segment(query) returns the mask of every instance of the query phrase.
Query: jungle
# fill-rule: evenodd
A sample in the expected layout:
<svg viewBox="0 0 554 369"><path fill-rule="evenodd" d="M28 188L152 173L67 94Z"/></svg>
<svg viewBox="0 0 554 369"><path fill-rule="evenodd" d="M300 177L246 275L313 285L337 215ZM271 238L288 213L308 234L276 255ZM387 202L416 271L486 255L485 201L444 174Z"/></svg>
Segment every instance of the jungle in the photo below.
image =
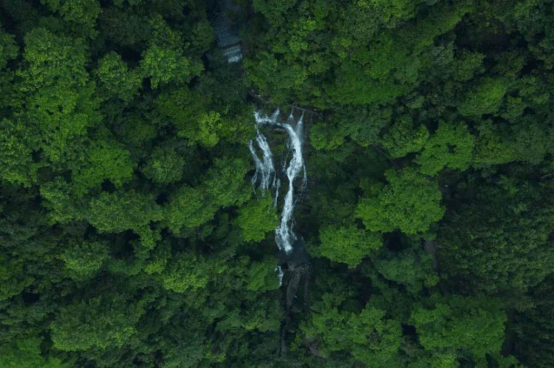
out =
<svg viewBox="0 0 554 369"><path fill-rule="evenodd" d="M0 367L553 367L554 363L554 0L158 0L0 0ZM233 30L221 37L225 27Z"/></svg>

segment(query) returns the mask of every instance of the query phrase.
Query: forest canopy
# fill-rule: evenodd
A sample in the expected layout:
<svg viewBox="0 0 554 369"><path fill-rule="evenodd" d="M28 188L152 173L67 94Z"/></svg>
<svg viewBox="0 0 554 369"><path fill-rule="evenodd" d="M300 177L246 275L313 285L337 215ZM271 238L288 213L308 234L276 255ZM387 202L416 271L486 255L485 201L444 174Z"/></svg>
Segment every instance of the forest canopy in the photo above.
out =
<svg viewBox="0 0 554 369"><path fill-rule="evenodd" d="M228 63L214 27L225 0L1 0L0 9L0 367L554 367L554 103L554 0L236 0L226 15L241 37L242 60ZM274 239L283 198L251 185L256 169L248 144L256 137L255 111L273 112L278 106L284 114L304 115L303 151L307 177L305 189L295 194L294 227L309 260L296 275L291 267L281 282L275 268L283 263ZM276 160L288 160L286 134L265 127ZM305 290L298 289L302 269Z"/></svg>

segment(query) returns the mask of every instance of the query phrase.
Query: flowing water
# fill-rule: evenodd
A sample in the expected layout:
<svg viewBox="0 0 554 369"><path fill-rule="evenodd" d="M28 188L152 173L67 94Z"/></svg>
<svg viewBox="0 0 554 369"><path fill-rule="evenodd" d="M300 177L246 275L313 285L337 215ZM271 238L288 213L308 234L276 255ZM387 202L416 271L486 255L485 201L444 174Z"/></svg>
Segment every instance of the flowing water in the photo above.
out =
<svg viewBox="0 0 554 369"><path fill-rule="evenodd" d="M274 205L277 206L277 200L281 183L276 172L273 163L273 156L266 138L259 130L260 126L266 125L272 127L280 127L288 134L287 148L292 156L288 161L288 155L283 164L283 170L286 174L289 185L284 201L281 217L281 222L279 226L276 230L276 242L279 249L284 251L288 254L292 251L294 242L297 238L293 230L294 222L293 213L295 204L294 197L294 185L297 178L302 174L301 185L301 189L305 188L307 181L305 166L302 154L303 130L303 115L293 127L294 119L292 112L285 123L279 121L279 108L270 116L262 115L259 111L255 112L255 117L257 128L256 142L263 154L261 160L255 152L253 141L250 141L249 148L252 154L256 168L256 172L252 180L253 186L260 179L260 186L264 192L271 187L275 188L275 198Z"/></svg>

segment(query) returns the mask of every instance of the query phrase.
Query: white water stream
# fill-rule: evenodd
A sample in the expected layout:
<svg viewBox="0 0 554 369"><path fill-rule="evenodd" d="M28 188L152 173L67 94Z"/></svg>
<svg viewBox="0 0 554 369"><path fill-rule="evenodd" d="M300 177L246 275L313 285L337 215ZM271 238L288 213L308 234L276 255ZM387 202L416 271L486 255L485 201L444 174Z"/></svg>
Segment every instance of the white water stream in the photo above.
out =
<svg viewBox="0 0 554 369"><path fill-rule="evenodd" d="M273 156L266 138L259 130L260 126L265 125L283 128L288 135L287 147L292 156L288 164L286 158L283 164L283 169L286 173L289 184L282 211L280 226L276 230L276 242L279 249L284 251L288 254L292 251L294 242L297 238L293 230L294 223L293 214L295 204L294 197L294 183L296 178L302 173L301 189L305 187L307 182L307 177L302 152L303 115L293 128L294 118L292 112L285 123L278 122L279 112L278 108L270 117L263 115L258 111L254 113L257 127L256 143L263 153L261 160L255 152L253 140L249 142L249 148L253 156L256 168L256 172L252 180L253 186L260 178L260 186L264 192L270 187L275 188L275 197L274 206L277 206L277 200L281 183L277 176L273 162Z"/></svg>

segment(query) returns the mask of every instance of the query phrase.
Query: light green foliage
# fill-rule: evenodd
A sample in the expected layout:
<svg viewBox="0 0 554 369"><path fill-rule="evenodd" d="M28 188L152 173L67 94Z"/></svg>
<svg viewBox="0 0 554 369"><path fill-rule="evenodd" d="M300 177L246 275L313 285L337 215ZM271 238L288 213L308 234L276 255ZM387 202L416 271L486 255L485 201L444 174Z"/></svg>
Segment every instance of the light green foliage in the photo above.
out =
<svg viewBox="0 0 554 369"><path fill-rule="evenodd" d="M472 157L472 152L474 145L474 138L468 131L465 123L449 123L441 122L438 129L432 134L425 144L423 152L417 157L416 162L421 165L420 171L422 174L433 175L446 167L450 169L464 170L468 168Z"/></svg>
<svg viewBox="0 0 554 369"><path fill-rule="evenodd" d="M186 88L182 88L160 95L156 102L160 111L163 115L168 116L179 130L178 135L200 143L207 147L212 147L216 145L222 137L226 137L235 132L236 128L229 124L230 123L222 118L220 113L206 110L207 99L198 93Z"/></svg>
<svg viewBox="0 0 554 369"><path fill-rule="evenodd" d="M251 187L244 180L245 175L250 169L245 160L236 158L225 157L220 159L218 158L214 160L214 166L207 171L203 183L203 187L213 203L225 207L235 205L239 205L250 199L251 195Z"/></svg>
<svg viewBox="0 0 554 369"><path fill-rule="evenodd" d="M98 106L96 100L93 96L94 86L89 80L85 67L86 54L83 40L57 36L45 29L37 28L25 35L25 49L23 54L26 68L18 70L17 74L23 79L19 89L27 94L26 102L28 109L21 113L29 124L35 127L40 132L41 146L50 160L55 161L62 160L71 140L85 133L87 128L94 125L100 120L100 116L96 110Z"/></svg>
<svg viewBox="0 0 554 369"><path fill-rule="evenodd" d="M155 147L145 166L141 169L147 178L155 182L164 184L177 182L182 179L185 163L185 159L176 152L175 148L171 147Z"/></svg>
<svg viewBox="0 0 554 369"><path fill-rule="evenodd" d="M383 146L393 158L397 158L402 157L412 152L418 152L423 148L429 136L429 133L427 129L423 124L418 127L414 127L414 123L410 117L405 115L398 118L397 120L383 137L382 144Z"/></svg>
<svg viewBox="0 0 554 369"><path fill-rule="evenodd" d="M121 192L109 193L103 192L96 198L91 199L90 204L90 209L86 214L88 220L99 232L122 232L126 230L133 230L139 234L143 233L147 237L150 222L158 221L162 219L162 212L160 207L156 204L154 194L145 195L134 191L128 192Z"/></svg>
<svg viewBox="0 0 554 369"><path fill-rule="evenodd" d="M468 92L458 108L460 113L465 116L477 116L485 114L495 113L500 107L510 84L505 78L483 78Z"/></svg>
<svg viewBox="0 0 554 369"><path fill-rule="evenodd" d="M390 366L399 362L396 356L400 345L401 328L399 322L394 320L385 318L386 312L376 308L366 306L358 316L351 316L347 324L350 338L353 344L351 353L356 360L367 365Z"/></svg>
<svg viewBox="0 0 554 369"><path fill-rule="evenodd" d="M220 130L223 124L221 120L220 114L212 111L202 115L199 120L199 126L200 130L198 140L208 147L212 147L216 145L219 139L217 135L217 131Z"/></svg>
<svg viewBox="0 0 554 369"><path fill-rule="evenodd" d="M144 267L144 271L149 274L157 274L162 273L165 269L170 258L172 257L170 245L166 242L157 242L156 248L151 252L147 261Z"/></svg>
<svg viewBox="0 0 554 369"><path fill-rule="evenodd" d="M502 115L502 117L510 121L515 123L519 117L523 114L524 110L528 105L522 101L524 100L520 97L507 96L506 100L505 109L506 110Z"/></svg>
<svg viewBox="0 0 554 369"><path fill-rule="evenodd" d="M208 261L204 258L191 251L192 252L183 252L173 256L172 260L167 267L161 278L164 288L179 293L184 293L190 290L202 289L206 287L211 277L212 269Z"/></svg>
<svg viewBox="0 0 554 369"><path fill-rule="evenodd" d="M279 219L277 215L276 209L273 205L273 197L269 194L265 194L260 198L251 200L239 209L239 214L237 218L237 224L242 230L244 240L248 242L251 241L257 242L263 240L268 232L276 229L279 224Z"/></svg>
<svg viewBox="0 0 554 369"><path fill-rule="evenodd" d="M171 195L168 205L164 208L166 221L168 222L169 228L173 233L177 234L181 231L183 227L192 228L197 226L213 218L216 208L208 201L206 194L202 191L185 185L182 186Z"/></svg>
<svg viewBox="0 0 554 369"><path fill-rule="evenodd" d="M86 193L90 188L99 187L104 180L110 180L116 187L120 187L131 179L133 174L134 166L130 159L130 152L117 143L104 140L95 140L88 145L81 153L82 164L73 170L73 188L76 194L82 195Z"/></svg>
<svg viewBox="0 0 554 369"><path fill-rule="evenodd" d="M277 289L279 288L279 279L274 270L275 269L276 261L274 257L267 257L259 262L254 262L249 266L248 275L249 276L248 280L247 289L250 291L264 292Z"/></svg>
<svg viewBox="0 0 554 369"><path fill-rule="evenodd" d="M192 76L190 68L190 61L188 58L184 57L177 51L160 47L156 45L154 45L147 50L141 63L142 68L145 76L150 78L152 87L157 88L160 83L165 83L172 81L180 83L187 82Z"/></svg>
<svg viewBox="0 0 554 369"><path fill-rule="evenodd" d="M149 77L152 88L157 88L159 84L164 84L171 81L177 84L184 84L189 82L192 77L200 75L203 70L203 65L184 55L182 45L184 40L182 34L178 31L171 29L159 14L154 14L148 23L152 30L152 35L149 39L150 44L143 54L143 58L140 63L145 77Z"/></svg>
<svg viewBox="0 0 554 369"><path fill-rule="evenodd" d="M203 19L196 23L194 27L192 38L191 46L198 50L202 52L209 50L211 45L216 39L216 35L211 23L207 19Z"/></svg>
<svg viewBox="0 0 554 369"><path fill-rule="evenodd" d="M79 244L73 244L63 251L60 257L64 262L66 267L79 278L89 278L97 272L101 267L105 260L109 257L108 248L106 244L101 242L84 242Z"/></svg>
<svg viewBox="0 0 554 369"><path fill-rule="evenodd" d="M51 326L52 340L55 348L64 351L72 351L85 350L93 348L100 349L117 348L129 343L130 338L137 333L135 325L143 312L139 304L129 304L125 296L113 294L101 296L75 302L61 309Z"/></svg>
<svg viewBox="0 0 554 369"><path fill-rule="evenodd" d="M113 96L121 99L126 102L129 102L138 92L138 90L142 83L142 77L137 70L129 70L128 65L122 60L120 55L114 52L110 52L100 59L96 74L101 83L100 87L105 89L107 97Z"/></svg>
<svg viewBox="0 0 554 369"><path fill-rule="evenodd" d="M490 297L466 297L451 295L446 298L435 295L431 297L431 307L426 307L419 304L415 306L409 322L415 326L419 341L426 350L432 351L437 349L462 350L469 352L477 362L478 367L486 364L485 355L500 353L504 336L504 324L506 320L506 314L502 311L500 302Z"/></svg>
<svg viewBox="0 0 554 369"><path fill-rule="evenodd" d="M349 268L354 268L361 262L364 257L368 256L373 252L379 249L383 243L381 234L366 231L358 228L352 224L339 226L330 226L322 227L320 231L320 238L321 244L317 252L321 255L326 257L332 260L348 264Z"/></svg>
<svg viewBox="0 0 554 369"><path fill-rule="evenodd" d="M58 36L45 29L37 28L26 34L23 56L26 63L26 68L17 73L24 79L24 83L22 87L24 91L32 91L36 89L47 87L53 88L58 87L75 87L75 85L84 86L88 80L88 76L84 67L87 55L85 54L86 47L83 41L84 40Z"/></svg>
<svg viewBox="0 0 554 369"><path fill-rule="evenodd" d="M427 231L432 224L442 218L445 210L440 204L441 194L435 181L430 180L419 174L412 168L406 168L400 171L390 170L384 173L388 183L387 185L374 184L366 193L366 197L361 199L356 210L356 217L361 218L367 228L373 232L391 232L396 229L408 234L415 234Z"/></svg>
<svg viewBox="0 0 554 369"><path fill-rule="evenodd" d="M383 104L392 102L396 98L410 91L410 86L406 84L392 83L382 84L366 75L366 70L351 61L345 61L342 65L336 81L336 85L329 89L328 93L338 104L345 104L349 102L359 105L365 105L377 103ZM418 66L416 62L406 66L406 74L410 75L412 81L416 78L415 71ZM401 46L388 44L389 50L395 50L402 49ZM376 64L373 74L385 73L387 72L378 70L379 66ZM383 66L393 64L394 60L387 60L382 62ZM386 50L380 50L386 55ZM380 78L384 79L386 78L383 74ZM391 57L396 57L396 55L391 55Z"/></svg>
<svg viewBox="0 0 554 369"><path fill-rule="evenodd" d="M352 355L355 361L366 366L386 367L399 365L398 350L400 346L401 332L400 322L385 317L386 312L371 306L369 302L360 313L354 313L321 307L311 314L309 322L301 326L305 335L310 338L316 338L320 343L318 348L319 352L327 357L330 353L344 351Z"/></svg>

